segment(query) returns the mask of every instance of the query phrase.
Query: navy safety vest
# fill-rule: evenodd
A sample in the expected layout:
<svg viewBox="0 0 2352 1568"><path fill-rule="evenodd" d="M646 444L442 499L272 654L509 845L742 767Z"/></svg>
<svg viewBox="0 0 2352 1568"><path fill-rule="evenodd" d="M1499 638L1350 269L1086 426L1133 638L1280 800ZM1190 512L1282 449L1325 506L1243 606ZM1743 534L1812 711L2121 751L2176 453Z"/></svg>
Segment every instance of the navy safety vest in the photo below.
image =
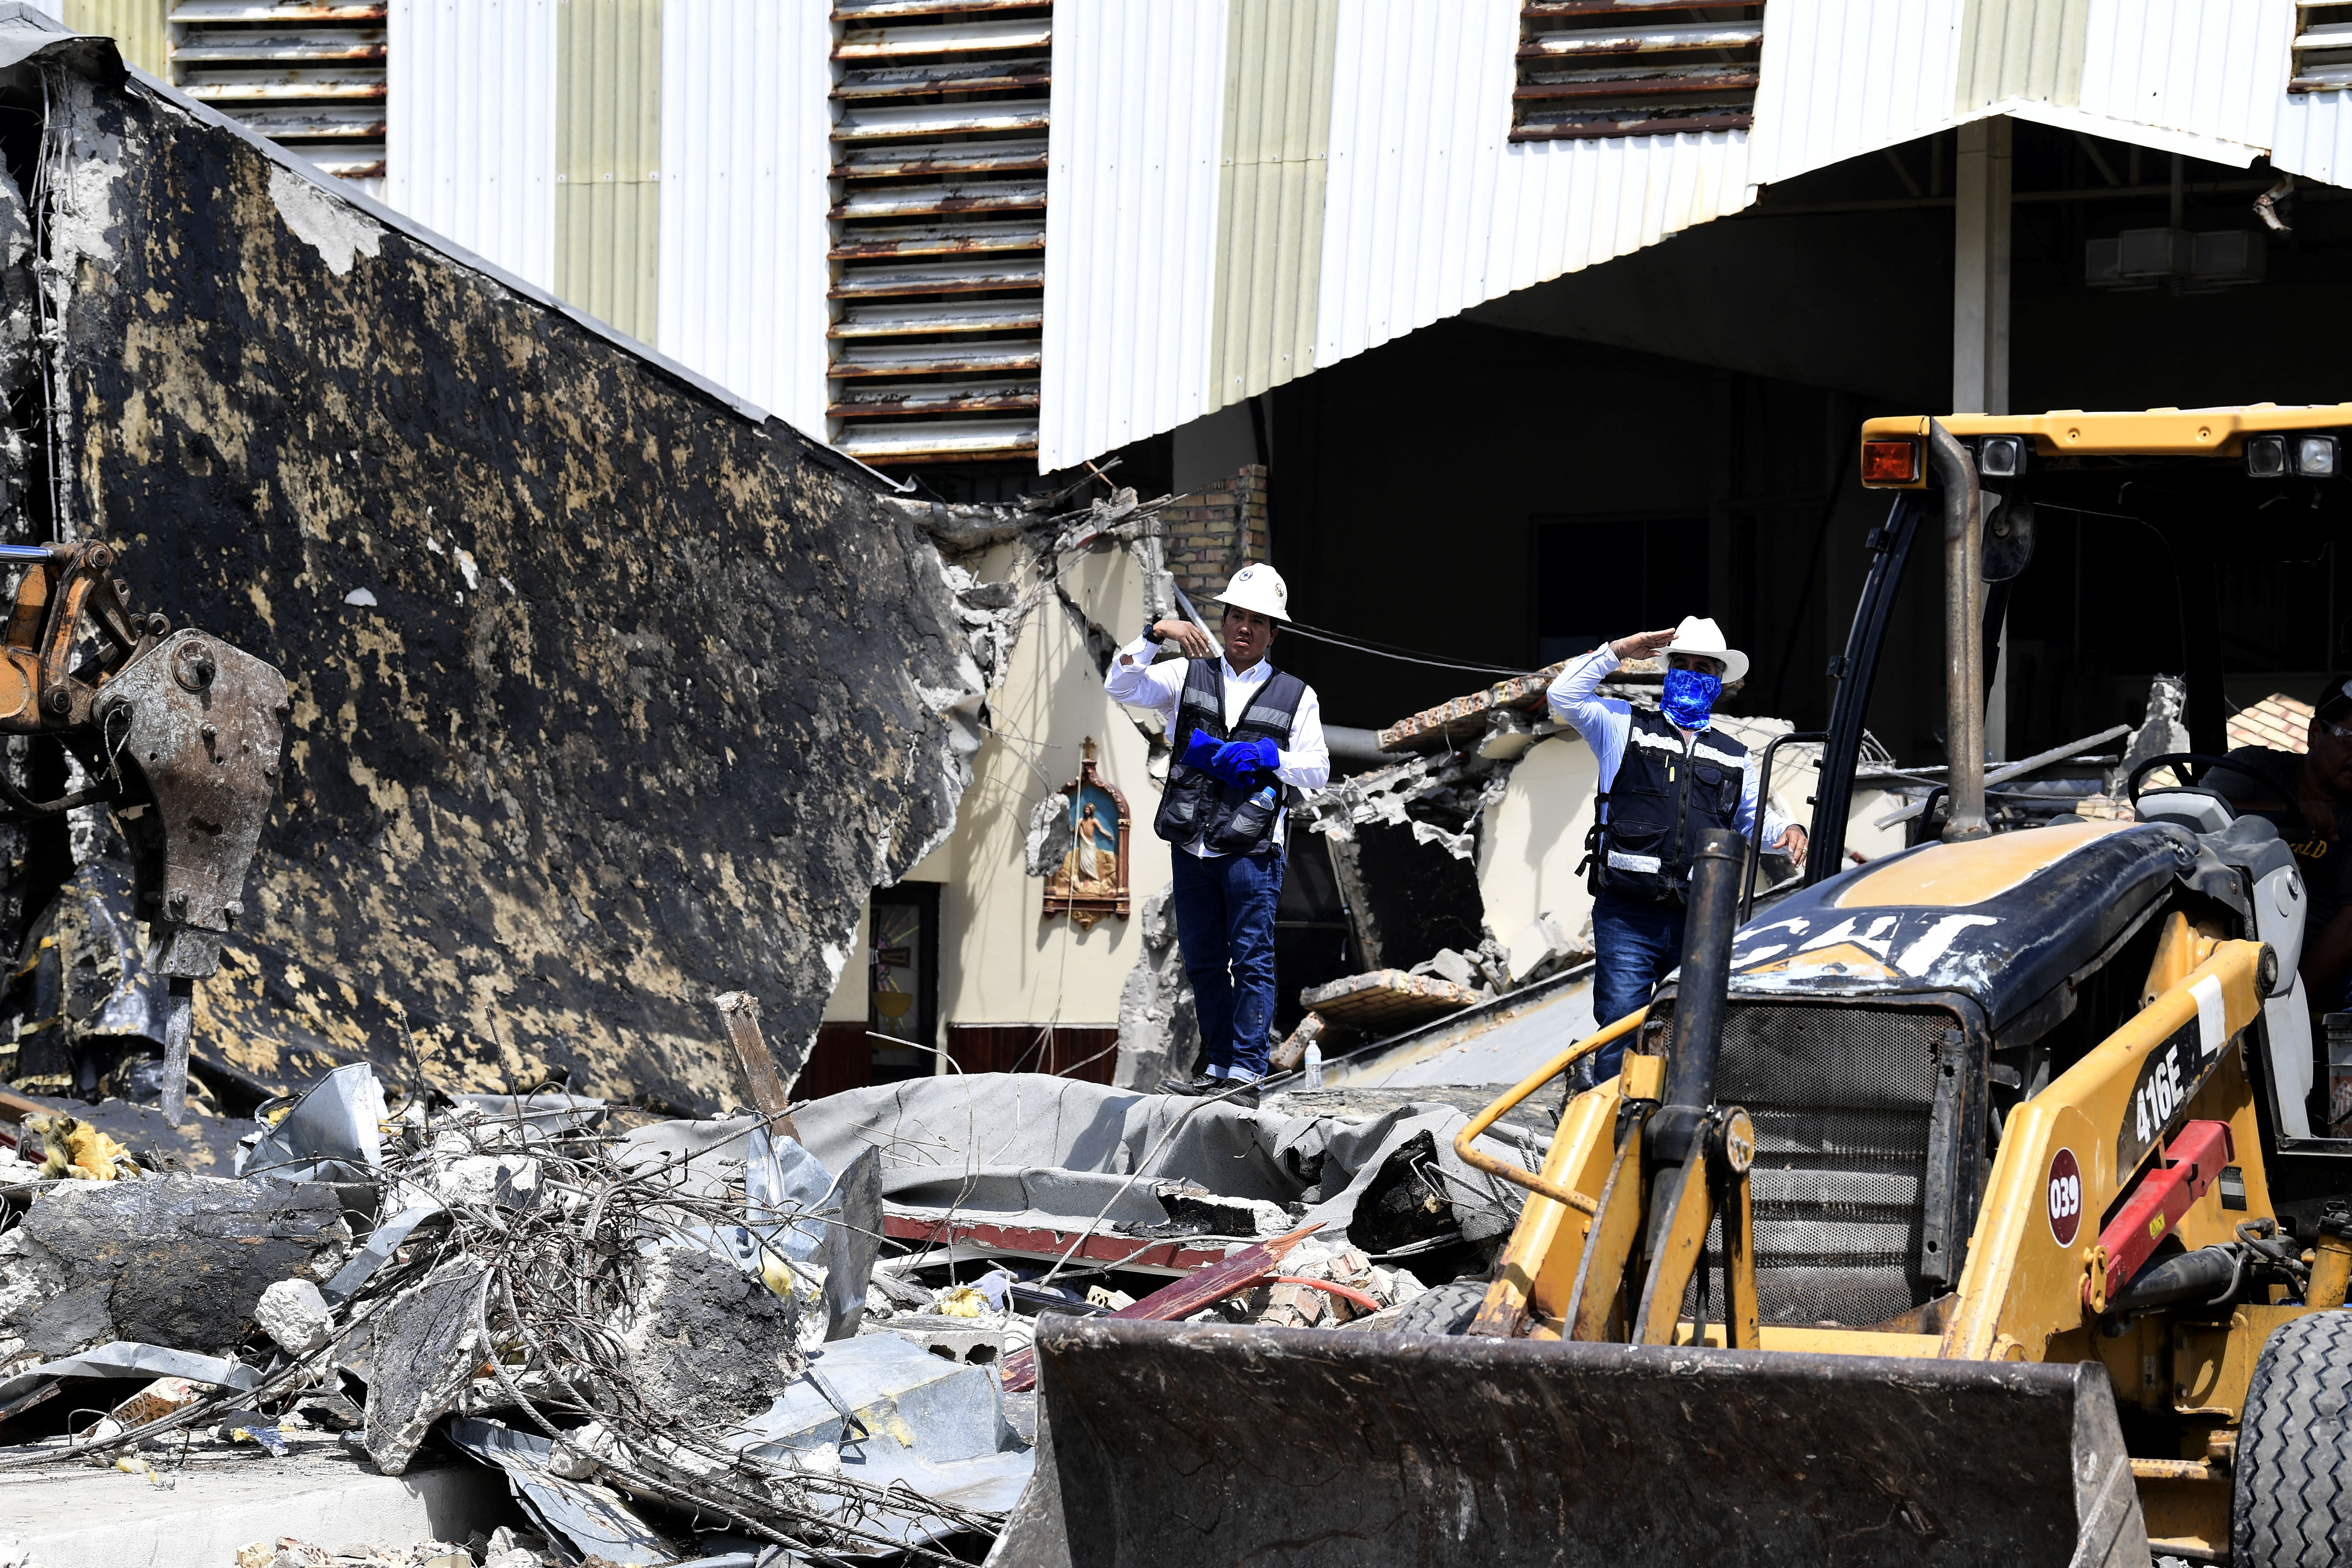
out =
<svg viewBox="0 0 2352 1568"><path fill-rule="evenodd" d="M1276 784L1275 801L1266 804L1255 798L1265 785L1256 781L1244 787L1223 784L1212 773L1188 765L1181 760L1196 729L1221 742L1269 739L1286 750L1295 717L1307 688L1297 676L1276 670L1261 687L1229 735L1225 731L1222 658L1190 659L1171 740L1174 754L1154 829L1162 839L1182 846L1202 838L1206 849L1216 854L1252 854L1269 848L1286 790Z"/></svg>
<svg viewBox="0 0 2352 1568"><path fill-rule="evenodd" d="M1692 854L1702 830L1733 827L1741 798L1748 751L1738 742L1712 728L1696 733L1686 747L1680 732L1657 710L1633 710L1626 747L1615 777L1597 800L1606 807L1606 822L1597 823L1588 842L1591 889L1680 907L1685 902L1692 868Z"/></svg>

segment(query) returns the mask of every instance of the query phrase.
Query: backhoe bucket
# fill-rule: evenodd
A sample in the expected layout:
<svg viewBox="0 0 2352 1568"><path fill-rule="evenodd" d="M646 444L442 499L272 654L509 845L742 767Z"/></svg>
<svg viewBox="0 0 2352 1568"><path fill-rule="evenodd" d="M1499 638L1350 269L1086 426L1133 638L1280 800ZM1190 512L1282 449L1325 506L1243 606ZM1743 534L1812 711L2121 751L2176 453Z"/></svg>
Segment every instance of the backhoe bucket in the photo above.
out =
<svg viewBox="0 0 2352 1568"><path fill-rule="evenodd" d="M989 1563L1007 1568L1437 1564L1982 1564L2147 1565L2149 1551L2106 1376L2097 1364L2000 1363L1049 1318L1039 1326L1040 1443L1036 1473Z"/></svg>

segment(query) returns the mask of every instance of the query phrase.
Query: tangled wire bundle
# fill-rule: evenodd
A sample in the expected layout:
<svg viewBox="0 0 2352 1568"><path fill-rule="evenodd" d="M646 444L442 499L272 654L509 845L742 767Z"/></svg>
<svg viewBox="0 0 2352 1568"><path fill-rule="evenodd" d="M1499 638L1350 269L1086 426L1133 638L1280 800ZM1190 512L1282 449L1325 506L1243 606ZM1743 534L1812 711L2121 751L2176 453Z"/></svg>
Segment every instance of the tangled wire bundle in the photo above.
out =
<svg viewBox="0 0 2352 1568"><path fill-rule="evenodd" d="M749 1229L741 1179L714 1180L709 1152L626 1167L616 1157L622 1138L588 1125L535 1125L518 1100L512 1116L494 1117L466 1102L430 1113L413 1101L373 1177L383 1215L437 1204L385 1263L338 1308L327 1342L299 1357L278 1356L256 1388L216 1394L138 1428L0 1458L0 1469L131 1448L174 1430L200 1427L231 1408L272 1410L336 1380L338 1357L378 1314L421 1287L470 1275L473 1336L465 1352L481 1358L466 1394L470 1410L509 1408L554 1444L553 1471L573 1480L595 1479L686 1514L698 1524L723 1523L824 1563L887 1552L945 1564L962 1561L922 1542L954 1534L994 1535L996 1518L841 1474L825 1452L771 1458L730 1446L634 1373L623 1333L644 1304L640 1260L667 1247L713 1249L712 1235L736 1234L759 1253L768 1279L818 1283L781 1248L783 1234L842 1221L800 1211ZM485 1155L497 1161L495 1182L454 1167Z"/></svg>

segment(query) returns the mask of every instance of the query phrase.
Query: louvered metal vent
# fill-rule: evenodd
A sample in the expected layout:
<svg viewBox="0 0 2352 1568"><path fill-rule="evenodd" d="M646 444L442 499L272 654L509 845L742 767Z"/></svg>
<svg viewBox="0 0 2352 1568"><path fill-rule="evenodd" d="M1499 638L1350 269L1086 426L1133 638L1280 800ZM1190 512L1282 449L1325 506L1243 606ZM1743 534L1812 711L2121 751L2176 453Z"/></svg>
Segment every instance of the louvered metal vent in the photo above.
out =
<svg viewBox="0 0 2352 1568"><path fill-rule="evenodd" d="M1524 6L1511 142L1639 136L1748 128L1752 124L1765 5L1699 5L1645 0L1529 0Z"/></svg>
<svg viewBox="0 0 2352 1568"><path fill-rule="evenodd" d="M1049 0L835 0L832 302L829 413L835 444L867 462L887 466L1034 458L1037 446L1052 9Z"/></svg>
<svg viewBox="0 0 2352 1568"><path fill-rule="evenodd" d="M178 87L331 173L359 183L373 195L381 195L385 163L388 5L351 0L173 0L168 13L172 79Z"/></svg>
<svg viewBox="0 0 2352 1568"><path fill-rule="evenodd" d="M2294 41L2292 77L2287 89L2291 93L2337 91L2352 87L2352 4L2339 0L2298 0L2296 35Z"/></svg>

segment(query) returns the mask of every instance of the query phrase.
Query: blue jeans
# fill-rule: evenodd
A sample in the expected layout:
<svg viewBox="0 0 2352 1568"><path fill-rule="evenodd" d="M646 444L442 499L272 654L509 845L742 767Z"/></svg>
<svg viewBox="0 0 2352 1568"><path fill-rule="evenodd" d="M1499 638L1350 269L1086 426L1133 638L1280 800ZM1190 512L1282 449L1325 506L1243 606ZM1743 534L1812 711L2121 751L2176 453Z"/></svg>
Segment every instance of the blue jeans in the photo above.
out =
<svg viewBox="0 0 2352 1568"><path fill-rule="evenodd" d="M1648 1005L1657 984L1678 965L1683 947L1686 910L1679 907L1632 899L1612 891L1598 895L1592 910L1596 955L1592 996L1596 1024L1602 1027ZM1597 1084L1617 1075L1629 1037L1622 1037L1600 1051L1585 1081Z"/></svg>
<svg viewBox="0 0 2352 1568"><path fill-rule="evenodd" d="M1275 919L1285 868L1281 856L1274 853L1203 858L1179 846L1171 857L1173 869L1172 902L1180 947L1192 990L1210 1074L1221 1077L1257 1078L1265 1074L1276 994Z"/></svg>

